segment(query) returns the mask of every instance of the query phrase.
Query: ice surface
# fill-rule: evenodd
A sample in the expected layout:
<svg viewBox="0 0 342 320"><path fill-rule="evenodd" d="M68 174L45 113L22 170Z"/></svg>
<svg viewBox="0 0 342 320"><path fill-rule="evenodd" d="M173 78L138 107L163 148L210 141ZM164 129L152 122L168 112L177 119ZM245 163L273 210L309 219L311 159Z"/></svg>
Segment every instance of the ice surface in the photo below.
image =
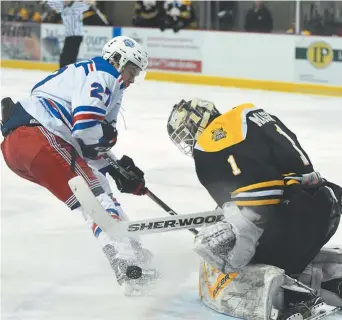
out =
<svg viewBox="0 0 342 320"><path fill-rule="evenodd" d="M91 233L86 227L81 216L67 208L44 189L13 174L5 165L1 156L1 252L2 302L1 315L3 320L115 320L228 319L228 317L214 313L199 303L197 296L197 280L198 258L192 251L193 236L189 231L183 231L145 236L143 243L154 251L158 265L165 274L164 280L157 292L152 292L146 297L133 298L125 297L122 288L118 286L107 261ZM149 188L178 213L212 210L216 205L197 181L191 159L182 155L169 141L166 130L166 122L172 106L183 98L201 97L215 102L221 112L243 102L251 102L279 116L297 135L318 170L327 178L342 185L342 153L341 149L342 133L342 99L314 96L177 84L147 81L127 89L124 100L126 131L121 117L119 121L119 140L114 150L119 157L124 154L130 155L144 171ZM32 87L37 81L46 76L44 72L2 69L1 78L1 97L10 96L15 101L28 95ZM166 214L148 198L119 194L118 198L124 209L132 219L160 216ZM329 244L342 244L342 227Z"/></svg>

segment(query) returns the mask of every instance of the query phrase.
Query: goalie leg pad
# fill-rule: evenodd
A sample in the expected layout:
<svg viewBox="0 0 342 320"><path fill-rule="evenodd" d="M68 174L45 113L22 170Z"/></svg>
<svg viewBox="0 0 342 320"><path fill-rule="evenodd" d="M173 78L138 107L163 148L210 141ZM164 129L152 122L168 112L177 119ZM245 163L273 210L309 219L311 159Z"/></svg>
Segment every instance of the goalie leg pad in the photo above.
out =
<svg viewBox="0 0 342 320"><path fill-rule="evenodd" d="M261 264L249 265L237 272L233 272L228 274L224 274L208 265L206 262L202 261L200 265L199 280L199 292L201 300L206 306L220 313L239 318L249 320L260 320L269 319L272 312L276 309L280 310L283 306L283 290L281 287L285 282L284 271L276 267Z"/></svg>

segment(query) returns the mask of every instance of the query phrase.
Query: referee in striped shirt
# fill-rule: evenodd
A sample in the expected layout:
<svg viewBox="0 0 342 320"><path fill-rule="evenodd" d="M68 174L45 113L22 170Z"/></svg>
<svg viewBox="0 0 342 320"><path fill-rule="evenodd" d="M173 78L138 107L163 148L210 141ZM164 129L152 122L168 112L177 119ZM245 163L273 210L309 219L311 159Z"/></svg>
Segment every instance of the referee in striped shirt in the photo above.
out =
<svg viewBox="0 0 342 320"><path fill-rule="evenodd" d="M64 46L62 52L60 56L60 67L71 64L76 62L80 46L83 39L83 12L89 9L89 4L83 1L47 1L48 5L53 9L61 14L62 21L65 28L65 39Z"/></svg>

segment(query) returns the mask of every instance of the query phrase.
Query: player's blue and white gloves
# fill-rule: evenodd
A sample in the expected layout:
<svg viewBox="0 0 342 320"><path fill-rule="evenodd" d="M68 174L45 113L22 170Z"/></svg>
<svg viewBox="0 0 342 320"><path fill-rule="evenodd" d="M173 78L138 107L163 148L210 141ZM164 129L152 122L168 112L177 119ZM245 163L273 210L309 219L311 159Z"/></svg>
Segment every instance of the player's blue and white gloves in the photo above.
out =
<svg viewBox="0 0 342 320"><path fill-rule="evenodd" d="M124 155L121 159L117 161L118 165L125 170L128 175L128 177L123 176L120 172L113 168L108 170L108 174L110 174L115 181L117 186L118 190L123 193L128 193L136 195L143 195L147 193L147 188L145 187L144 172L138 168L130 157Z"/></svg>

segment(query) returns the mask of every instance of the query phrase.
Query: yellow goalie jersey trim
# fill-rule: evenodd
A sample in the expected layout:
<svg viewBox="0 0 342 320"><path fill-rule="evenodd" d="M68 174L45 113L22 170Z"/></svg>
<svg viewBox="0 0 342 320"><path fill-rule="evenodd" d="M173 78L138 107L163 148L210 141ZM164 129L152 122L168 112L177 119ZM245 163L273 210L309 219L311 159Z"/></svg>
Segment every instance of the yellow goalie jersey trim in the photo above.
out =
<svg viewBox="0 0 342 320"><path fill-rule="evenodd" d="M198 138L195 148L208 152L215 152L220 151L233 145L237 144L241 142L246 138L247 132L247 121L246 116L248 112L258 109L254 105L249 103L240 105L233 109L223 114L217 118L213 120L210 124L202 133Z"/></svg>

